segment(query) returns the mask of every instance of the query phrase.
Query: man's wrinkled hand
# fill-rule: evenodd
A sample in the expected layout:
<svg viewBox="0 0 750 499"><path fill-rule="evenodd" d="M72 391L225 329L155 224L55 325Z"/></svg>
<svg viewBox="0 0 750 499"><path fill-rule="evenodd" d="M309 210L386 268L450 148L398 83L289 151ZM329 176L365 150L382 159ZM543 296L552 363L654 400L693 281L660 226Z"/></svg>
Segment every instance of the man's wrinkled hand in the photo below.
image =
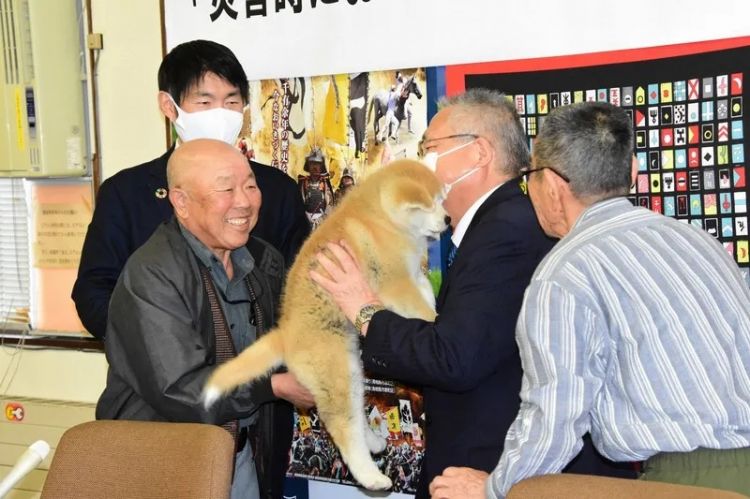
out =
<svg viewBox="0 0 750 499"><path fill-rule="evenodd" d="M432 499L485 499L485 485L488 475L486 472L464 467L450 467L445 469L442 474L434 478L430 484L429 489Z"/></svg>

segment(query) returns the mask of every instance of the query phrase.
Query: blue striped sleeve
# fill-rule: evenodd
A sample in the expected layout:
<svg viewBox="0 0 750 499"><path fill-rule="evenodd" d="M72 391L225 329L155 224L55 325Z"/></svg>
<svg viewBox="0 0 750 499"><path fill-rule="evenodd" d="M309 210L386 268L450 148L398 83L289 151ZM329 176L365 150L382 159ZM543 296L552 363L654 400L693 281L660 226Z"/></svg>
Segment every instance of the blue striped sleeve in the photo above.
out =
<svg viewBox="0 0 750 499"><path fill-rule="evenodd" d="M590 429L589 410L595 396L601 387L600 378L592 375L592 369L601 370L606 366L589 365L591 358L595 358L604 339L595 334L601 330L597 316L588 306L576 301L575 297L554 283L536 280L528 288L524 307L519 318L517 338L523 364L524 374L521 393L521 408L506 437L503 454L497 467L491 476L491 487L496 497L503 497L514 483L531 476L559 472L580 451L582 444L581 437Z"/></svg>

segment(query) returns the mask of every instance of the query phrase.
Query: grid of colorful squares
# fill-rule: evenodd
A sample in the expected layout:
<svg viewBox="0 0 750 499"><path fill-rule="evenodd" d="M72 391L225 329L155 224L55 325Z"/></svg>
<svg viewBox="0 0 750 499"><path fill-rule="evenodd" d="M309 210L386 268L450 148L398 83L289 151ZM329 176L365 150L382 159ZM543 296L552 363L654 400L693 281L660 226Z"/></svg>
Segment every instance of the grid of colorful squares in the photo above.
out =
<svg viewBox="0 0 750 499"><path fill-rule="evenodd" d="M702 228L718 239L742 268L750 266L745 158L743 119L743 72L620 87L515 95L511 97L520 116L523 127L532 141L550 110L566 104L587 101L605 101L624 108L633 120L635 136L635 153L639 167L638 177L629 197L633 203Z"/></svg>

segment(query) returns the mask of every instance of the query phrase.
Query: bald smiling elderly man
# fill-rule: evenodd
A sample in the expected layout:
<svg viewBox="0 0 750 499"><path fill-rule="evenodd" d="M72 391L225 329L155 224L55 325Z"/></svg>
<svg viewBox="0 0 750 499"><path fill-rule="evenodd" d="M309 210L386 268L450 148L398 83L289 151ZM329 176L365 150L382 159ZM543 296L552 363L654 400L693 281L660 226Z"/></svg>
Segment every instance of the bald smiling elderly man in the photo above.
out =
<svg viewBox="0 0 750 499"><path fill-rule="evenodd" d="M290 435L275 435L273 430L292 417L289 402L304 409L313 405L312 396L288 373L274 373L270 377L242 387L207 410L202 407L201 390L216 365L234 357L275 323L274 313L283 281L283 256L263 240L248 237L257 220L262 196L246 159L238 150L220 141L203 139L186 142L170 156L167 168L170 201L174 208L174 217L158 227L152 236L129 259L115 287L110 305L105 347L109 368L107 384L97 406L97 419L118 419L210 423L224 426L237 441L232 498L281 497ZM255 453L248 443L248 435L257 434Z"/></svg>

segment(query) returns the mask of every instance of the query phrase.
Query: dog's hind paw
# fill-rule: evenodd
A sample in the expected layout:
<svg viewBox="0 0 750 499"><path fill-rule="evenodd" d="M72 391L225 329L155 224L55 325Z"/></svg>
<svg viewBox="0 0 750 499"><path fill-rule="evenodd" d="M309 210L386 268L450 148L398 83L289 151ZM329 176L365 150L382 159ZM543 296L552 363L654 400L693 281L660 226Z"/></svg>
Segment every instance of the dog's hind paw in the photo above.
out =
<svg viewBox="0 0 750 499"><path fill-rule="evenodd" d="M390 479L382 473L378 472L369 472L363 476L358 479L362 486L370 490L386 490L392 488L392 483Z"/></svg>
<svg viewBox="0 0 750 499"><path fill-rule="evenodd" d="M202 396L204 409L209 409L222 395L219 389L215 387L211 386L206 386L203 391Z"/></svg>

